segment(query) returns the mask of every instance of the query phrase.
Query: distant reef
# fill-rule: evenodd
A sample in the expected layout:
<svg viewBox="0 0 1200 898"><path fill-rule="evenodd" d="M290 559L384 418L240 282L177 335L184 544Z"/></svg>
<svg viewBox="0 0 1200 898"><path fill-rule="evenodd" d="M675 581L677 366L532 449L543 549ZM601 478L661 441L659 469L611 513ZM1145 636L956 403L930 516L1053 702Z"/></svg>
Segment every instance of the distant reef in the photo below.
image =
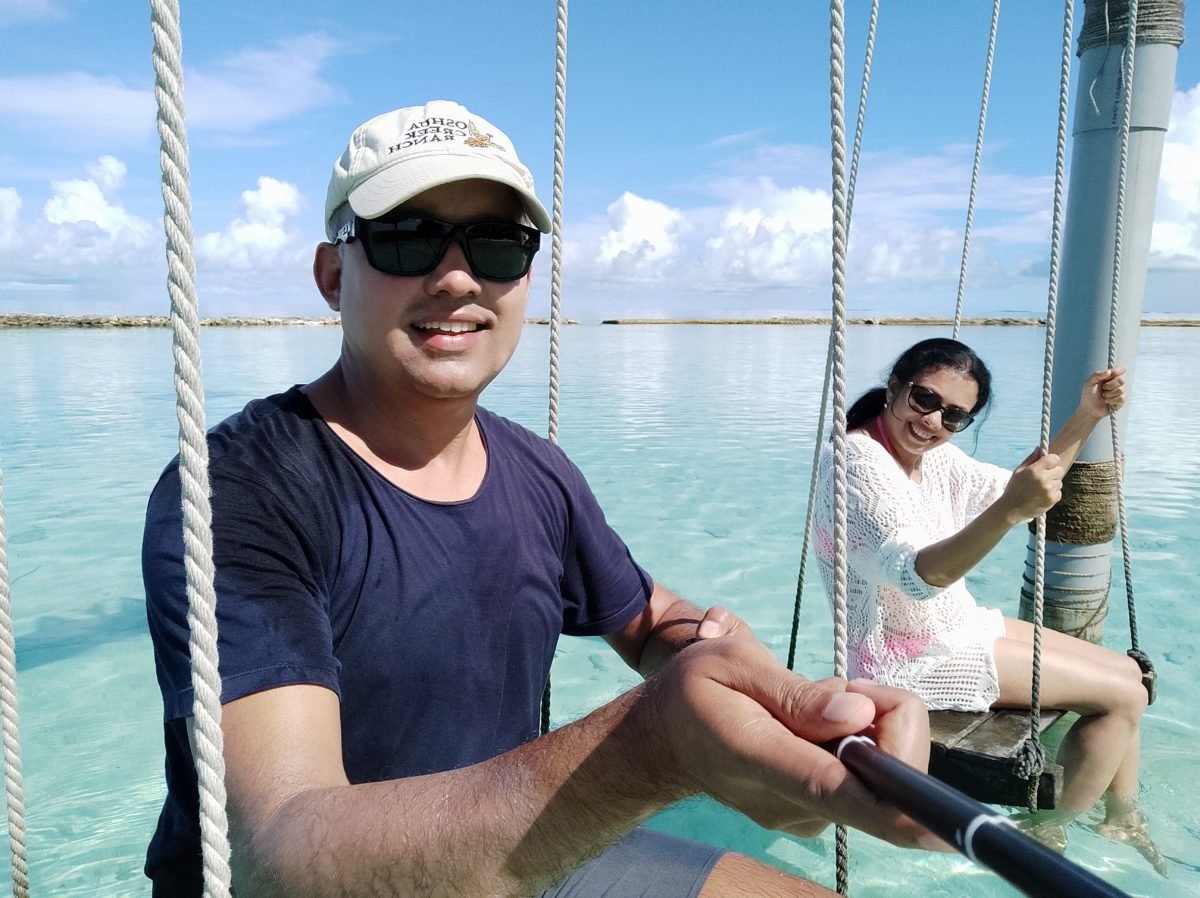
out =
<svg viewBox="0 0 1200 898"><path fill-rule="evenodd" d="M0 328L131 328L170 327L170 319L166 316L68 316L25 314L0 314ZM201 319L201 325L219 327L269 326L337 326L341 322L336 316L318 317L222 317Z"/></svg>
<svg viewBox="0 0 1200 898"><path fill-rule="evenodd" d="M830 317L818 317L725 318L713 319L648 319L628 318L603 320L601 324L626 325L676 324L761 325L829 325ZM880 317L847 318L847 324L856 325L942 326L954 324L953 318L929 317ZM1044 325L1044 319L1031 317L963 318L962 325L1008 325L1037 326Z"/></svg>
<svg viewBox="0 0 1200 898"><path fill-rule="evenodd" d="M666 325L670 324L711 325L830 325L830 317L773 317L769 318L715 318L711 319L635 318L605 319L600 323L606 325ZM908 326L948 326L954 323L953 318L927 317L880 317L847 318L847 323L851 325ZM975 317L962 319L962 326L1043 326L1046 319L1038 317ZM1143 318L1140 325L1148 327L1200 327L1200 319L1171 319Z"/></svg>

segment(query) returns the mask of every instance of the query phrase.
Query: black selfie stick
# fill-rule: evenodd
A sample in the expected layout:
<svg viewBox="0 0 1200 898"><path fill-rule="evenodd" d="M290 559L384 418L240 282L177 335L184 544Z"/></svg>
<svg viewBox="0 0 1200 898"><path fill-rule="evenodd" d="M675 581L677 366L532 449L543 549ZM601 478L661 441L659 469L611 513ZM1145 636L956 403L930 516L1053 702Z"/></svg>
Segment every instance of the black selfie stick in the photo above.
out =
<svg viewBox="0 0 1200 898"><path fill-rule="evenodd" d="M1031 898L1126 898L1130 896L1020 831L1012 821L936 779L921 772L877 748L872 740L863 736L847 736L837 744L834 753L875 794L900 810L954 847L969 859L990 869Z"/></svg>

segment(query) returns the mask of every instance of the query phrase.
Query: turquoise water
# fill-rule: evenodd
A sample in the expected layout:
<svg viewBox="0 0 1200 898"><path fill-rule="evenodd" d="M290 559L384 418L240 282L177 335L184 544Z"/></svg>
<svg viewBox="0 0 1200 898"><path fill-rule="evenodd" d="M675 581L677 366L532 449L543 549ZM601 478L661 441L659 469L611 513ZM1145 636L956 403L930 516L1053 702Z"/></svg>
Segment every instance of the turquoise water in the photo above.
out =
<svg viewBox="0 0 1200 898"><path fill-rule="evenodd" d="M162 796L160 706L144 617L137 554L146 495L177 442L169 331L0 330L0 447L17 652L29 852L33 893L64 898L148 894L139 868ZM563 329L559 440L585 471L613 524L656 578L700 604L725 603L743 616L782 659L786 657L827 334L817 327L578 326ZM1139 856L1076 825L1067 855L1134 895L1200 895L1200 801L1195 794L1197 714L1189 697L1200 691L1195 642L1200 623L1194 592L1200 556L1200 474L1195 465L1200 420L1182 399L1200 356L1200 329L1148 328L1142 330L1126 440L1127 486L1140 638L1159 670L1160 694L1144 721L1142 799L1160 847L1170 858L1170 879L1160 879ZM215 422L251 398L317 376L336 352L341 332L332 328L205 329L202 336L209 421ZM1037 442L1043 336L1037 327L981 327L963 333L993 367L999 388L994 410L979 430L976 455L1011 467ZM961 858L907 851L852 833L851 885L856 898L880 898L894 894L1008 896L1015 890ZM833 831L816 840L795 840L762 830L709 802L697 801L663 814L653 825L743 850L829 885L833 884ZM554 674L554 723L566 723L635 681L599 640L563 640ZM528 327L517 357L484 398L488 407L546 432L548 328ZM897 327L851 328L848 381L852 393L876 382L887 360L927 332ZM1026 535L1014 531L971 577L973 589L987 603L1016 614ZM803 609L797 670L815 677L831 673L832 630L828 608L813 567ZM1105 642L1122 650L1129 645L1123 596L1115 594Z"/></svg>

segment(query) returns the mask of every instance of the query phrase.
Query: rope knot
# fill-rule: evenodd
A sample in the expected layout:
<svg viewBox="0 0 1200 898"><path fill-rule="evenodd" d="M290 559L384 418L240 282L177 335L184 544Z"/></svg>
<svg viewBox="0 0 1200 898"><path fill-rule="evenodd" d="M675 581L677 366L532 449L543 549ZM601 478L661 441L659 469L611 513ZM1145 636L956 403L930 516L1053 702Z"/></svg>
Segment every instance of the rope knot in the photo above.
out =
<svg viewBox="0 0 1200 898"><path fill-rule="evenodd" d="M1027 738L1019 748L1015 757L1017 774L1020 778L1028 780L1040 777L1045 768L1046 759L1044 746L1040 742Z"/></svg>
<svg viewBox="0 0 1200 898"><path fill-rule="evenodd" d="M1045 748L1036 737L1030 737L1025 740L1019 748L1015 758L1018 776L1028 782L1027 804L1030 812L1036 812L1038 808L1038 790L1041 775L1045 768Z"/></svg>
<svg viewBox="0 0 1200 898"><path fill-rule="evenodd" d="M1138 663L1139 667L1143 673L1152 673L1155 669L1151 660L1147 654L1139 649L1129 649L1126 654Z"/></svg>
<svg viewBox="0 0 1200 898"><path fill-rule="evenodd" d="M1148 655L1136 648L1132 648L1127 651L1127 655L1137 662L1142 673L1142 683L1147 692L1148 704L1153 704L1156 698L1157 675L1153 664Z"/></svg>

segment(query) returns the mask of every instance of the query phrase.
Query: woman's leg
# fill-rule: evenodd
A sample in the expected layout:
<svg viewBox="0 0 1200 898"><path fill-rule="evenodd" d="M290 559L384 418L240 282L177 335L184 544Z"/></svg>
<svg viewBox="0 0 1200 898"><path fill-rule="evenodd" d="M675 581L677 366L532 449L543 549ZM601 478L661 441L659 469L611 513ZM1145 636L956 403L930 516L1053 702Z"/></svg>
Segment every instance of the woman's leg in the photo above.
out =
<svg viewBox="0 0 1200 898"><path fill-rule="evenodd" d="M1095 829L1104 837L1133 846L1163 877L1167 875L1167 863L1150 836L1147 821L1133 799L1137 789L1140 738L1139 724L1147 700L1139 666L1130 657L1048 629L1043 631L1041 698L1045 706L1067 708L1083 715L1064 739L1058 756L1065 769L1063 804L1067 813L1052 812L1032 816L1030 834L1062 849L1067 841L1062 819L1091 806L1107 770L1119 754L1105 796L1105 819ZM1001 700L1023 698L1025 707L1030 699L1033 629L1031 623L1005 618L1006 637L997 641L997 663L1003 652L1006 661L1001 671ZM1126 726L1130 731L1122 751L1120 741L1111 742L1111 750L1105 751L1104 734L1111 731L1116 739ZM1097 772L1089 776L1085 768L1095 763ZM1087 715L1089 707L1102 709Z"/></svg>
<svg viewBox="0 0 1200 898"><path fill-rule="evenodd" d="M1043 706L1074 711L1081 716L1062 741L1058 757L1064 768L1063 809L1078 813L1089 809L1107 789L1120 799L1131 799L1137 790L1139 726L1147 698L1136 661L1108 649L1047 629L1043 631L1041 663L1040 699ZM1005 618L1006 636L996 641L995 652L1000 682L999 707L1029 707L1032 700L1032 656L1033 628L1029 623Z"/></svg>

